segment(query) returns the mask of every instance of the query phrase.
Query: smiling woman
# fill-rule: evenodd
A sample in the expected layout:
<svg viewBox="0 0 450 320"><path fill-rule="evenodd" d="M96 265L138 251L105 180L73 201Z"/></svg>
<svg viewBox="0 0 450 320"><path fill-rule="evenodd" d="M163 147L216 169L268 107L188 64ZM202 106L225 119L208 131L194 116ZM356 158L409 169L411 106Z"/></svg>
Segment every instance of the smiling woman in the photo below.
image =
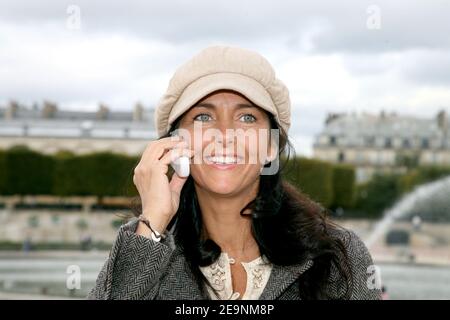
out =
<svg viewBox="0 0 450 320"><path fill-rule="evenodd" d="M263 130L268 132L270 128L269 115L262 109L253 105L242 95L226 90L219 90L209 95L186 112L174 126L178 129L183 130L183 137L192 137L192 141L187 144L193 145L194 157L194 162L191 166L192 176L199 188L196 193L202 193L204 189L217 194L227 194L228 198L238 195L245 195L249 198L247 202L256 196L258 178L263 164L258 161L259 147L265 148L267 144L267 136L263 135L263 144L259 140L259 132ZM226 199L222 205L229 208L231 199ZM217 208L221 204L215 201L213 207Z"/></svg>
<svg viewBox="0 0 450 320"><path fill-rule="evenodd" d="M274 165L285 151L290 152L290 143L287 134L290 124L290 102L288 90L276 76L271 66L260 54L236 47L214 46L205 49L177 70L155 112L155 121L160 139L150 142L134 172L134 182L139 192L139 205L133 210L137 217L121 228L108 258L89 297L93 299L380 299L380 288L371 282L372 259L366 247L356 234L331 223L325 216L326 209L281 179L281 169ZM170 162L182 156L190 158L190 176L184 178L168 171ZM178 137L170 137L177 130Z"/></svg>

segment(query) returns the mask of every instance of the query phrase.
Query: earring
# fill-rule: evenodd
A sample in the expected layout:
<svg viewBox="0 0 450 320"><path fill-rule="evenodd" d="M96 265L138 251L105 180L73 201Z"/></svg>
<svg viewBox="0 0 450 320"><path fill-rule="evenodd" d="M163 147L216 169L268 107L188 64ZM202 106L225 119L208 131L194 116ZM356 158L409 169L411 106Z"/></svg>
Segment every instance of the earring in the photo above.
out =
<svg viewBox="0 0 450 320"><path fill-rule="evenodd" d="M272 161L270 158L266 158L265 162L264 163L261 167L260 169L260 173L264 170L265 166Z"/></svg>
<svg viewBox="0 0 450 320"><path fill-rule="evenodd" d="M265 165L273 161L274 159L271 158L273 157L267 157L264 164Z"/></svg>

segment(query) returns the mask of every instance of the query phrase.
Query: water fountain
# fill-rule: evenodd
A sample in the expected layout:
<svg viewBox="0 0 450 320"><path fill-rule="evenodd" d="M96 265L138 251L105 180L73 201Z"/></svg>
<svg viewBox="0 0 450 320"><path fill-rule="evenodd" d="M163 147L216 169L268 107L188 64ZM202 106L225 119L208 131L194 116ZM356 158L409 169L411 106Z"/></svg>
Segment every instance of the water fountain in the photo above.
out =
<svg viewBox="0 0 450 320"><path fill-rule="evenodd" d="M446 199L450 199L450 176L416 187L413 192L410 193L401 198L396 204L384 212L383 217L375 226L373 230L365 241L366 245L370 249L379 238L386 233L390 226L398 219L402 218L416 207L418 203L426 201L436 194L444 195ZM448 213L450 214L450 207Z"/></svg>

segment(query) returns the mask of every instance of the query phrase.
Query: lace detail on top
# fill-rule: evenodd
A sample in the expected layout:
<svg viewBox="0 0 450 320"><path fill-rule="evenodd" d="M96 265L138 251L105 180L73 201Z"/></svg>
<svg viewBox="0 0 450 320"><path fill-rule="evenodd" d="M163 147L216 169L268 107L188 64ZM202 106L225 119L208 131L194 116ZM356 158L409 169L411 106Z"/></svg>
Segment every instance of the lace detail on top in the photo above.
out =
<svg viewBox="0 0 450 320"><path fill-rule="evenodd" d="M240 296L240 292L233 292L231 270L230 265L235 263L234 259L228 257L228 253L222 252L217 261L208 266L200 267L200 269L214 289L218 292L220 300L237 300ZM272 264L265 262L261 256L249 262L241 262L247 274L247 278L246 289L242 297L243 300L258 300L263 291L271 274ZM209 286L206 286L212 300L218 299Z"/></svg>

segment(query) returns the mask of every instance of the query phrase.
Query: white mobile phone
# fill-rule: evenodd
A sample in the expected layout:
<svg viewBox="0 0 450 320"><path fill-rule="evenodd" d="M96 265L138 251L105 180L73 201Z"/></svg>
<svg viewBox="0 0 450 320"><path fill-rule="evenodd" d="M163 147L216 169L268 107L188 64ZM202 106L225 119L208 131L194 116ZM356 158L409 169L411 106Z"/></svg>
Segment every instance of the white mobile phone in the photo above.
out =
<svg viewBox="0 0 450 320"><path fill-rule="evenodd" d="M189 164L190 160L189 157L183 156L180 157L171 162L171 166L180 177L188 177L190 173L190 166L189 168L190 162Z"/></svg>
<svg viewBox="0 0 450 320"><path fill-rule="evenodd" d="M190 161L189 157L183 156L180 157L171 162L171 166L180 177L188 177L190 173ZM178 129L177 129L172 132L171 131L171 136L176 136L178 133Z"/></svg>

